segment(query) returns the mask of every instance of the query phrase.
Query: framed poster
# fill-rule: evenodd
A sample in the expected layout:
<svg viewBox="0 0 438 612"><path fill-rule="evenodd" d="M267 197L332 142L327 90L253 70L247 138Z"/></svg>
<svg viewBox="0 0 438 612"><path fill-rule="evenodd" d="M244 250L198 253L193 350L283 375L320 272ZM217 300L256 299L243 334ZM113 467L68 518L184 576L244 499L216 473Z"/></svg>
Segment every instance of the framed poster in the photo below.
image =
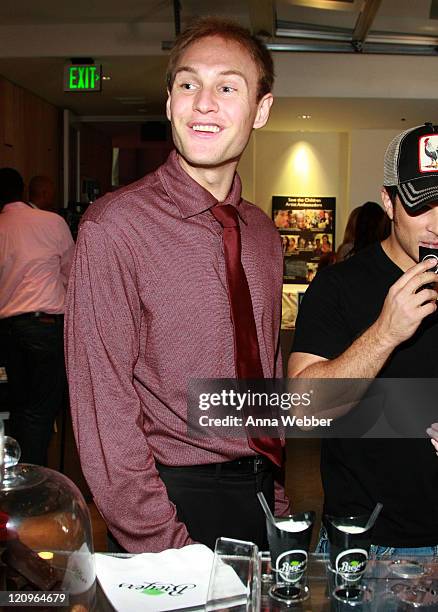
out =
<svg viewBox="0 0 438 612"><path fill-rule="evenodd" d="M281 196L272 196L272 214L273 220L281 235L284 255L284 283L309 283L316 273L319 261L322 256L335 250L335 225L336 197Z"/></svg>

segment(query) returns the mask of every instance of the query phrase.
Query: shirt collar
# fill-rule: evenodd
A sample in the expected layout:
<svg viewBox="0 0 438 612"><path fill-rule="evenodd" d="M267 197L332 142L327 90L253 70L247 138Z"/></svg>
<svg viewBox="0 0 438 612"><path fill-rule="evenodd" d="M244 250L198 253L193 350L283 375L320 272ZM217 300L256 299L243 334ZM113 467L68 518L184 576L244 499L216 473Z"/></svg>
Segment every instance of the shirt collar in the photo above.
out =
<svg viewBox="0 0 438 612"><path fill-rule="evenodd" d="M188 218L203 212L218 204L218 200L207 190L194 180L184 171L179 162L176 150L172 150L166 162L159 168L158 173L165 190L178 209L182 218ZM246 216L242 206L241 189L241 180L236 172L230 190L225 200L220 204L229 204L235 207L241 219L246 223Z"/></svg>
<svg viewBox="0 0 438 612"><path fill-rule="evenodd" d="M5 211L8 207L13 208L29 208L29 206L27 203L20 201L16 201L14 202L10 202L4 205L2 210Z"/></svg>

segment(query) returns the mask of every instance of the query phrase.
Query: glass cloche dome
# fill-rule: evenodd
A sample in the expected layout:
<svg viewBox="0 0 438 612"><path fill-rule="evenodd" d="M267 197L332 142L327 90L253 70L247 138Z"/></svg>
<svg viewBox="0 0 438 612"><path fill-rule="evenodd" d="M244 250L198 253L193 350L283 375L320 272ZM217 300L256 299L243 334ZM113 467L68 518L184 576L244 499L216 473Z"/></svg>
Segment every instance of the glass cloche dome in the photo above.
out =
<svg viewBox="0 0 438 612"><path fill-rule="evenodd" d="M28 597L40 595L38 599L38 611L59 609L65 612L89 612L93 610L95 594L95 571L90 517L84 498L78 489L67 477L53 470L29 464L19 464L20 449L16 441L3 434L3 422L0 423L0 592L6 591L8 597L15 596L16 600L6 599L1 601L1 610L12 610L20 600L20 607L26 602L30 607L20 609L35 609ZM55 594L48 599L48 592Z"/></svg>

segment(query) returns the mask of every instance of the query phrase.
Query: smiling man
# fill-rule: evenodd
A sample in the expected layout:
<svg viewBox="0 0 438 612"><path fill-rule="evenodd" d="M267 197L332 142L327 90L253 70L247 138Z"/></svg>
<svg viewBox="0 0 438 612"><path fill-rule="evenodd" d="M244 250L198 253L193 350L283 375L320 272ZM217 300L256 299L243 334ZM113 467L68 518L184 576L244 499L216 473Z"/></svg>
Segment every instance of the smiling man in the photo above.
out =
<svg viewBox="0 0 438 612"><path fill-rule="evenodd" d="M391 142L386 152L382 203L391 222L391 235L381 243L375 243L354 256L319 273L306 292L298 317L292 353L289 362L289 376L308 378L437 378L438 362L434 357L438 345L437 278L432 269L437 260L419 261L420 248L438 248L438 171L425 156L425 142L438 148L438 127L426 124L401 133ZM433 448L427 439L327 439L322 442L321 469L325 495L324 512L334 516L370 515L377 502L384 504L373 533L373 553L382 556L438 555L438 465ZM324 536L319 549L324 550L327 541ZM349 417L355 419L354 411Z"/></svg>
<svg viewBox="0 0 438 612"><path fill-rule="evenodd" d="M115 544L131 552L158 551L199 541L212 547L218 535L250 540L266 547L265 521L256 493L261 490L279 515L289 512L282 482L282 450L280 442L267 439L262 445L244 437L237 439L193 438L187 434L187 389L190 378L240 378L249 373L267 377L281 377L279 341L282 275L282 251L278 233L265 213L241 198L241 183L235 169L253 130L266 125L272 103L273 65L267 49L246 30L234 24L214 19L200 20L178 38L169 60L167 115L170 121L176 149L157 171L91 205L81 225L69 289L66 346L73 423L83 470L97 505L106 520ZM248 296L245 324L252 326L257 367L246 371L239 345L250 335L236 317L236 304L229 289L230 275L225 234L231 231L241 245L239 304ZM170 264L167 247L171 242L180 256ZM232 228L218 220L224 210L233 221Z"/></svg>

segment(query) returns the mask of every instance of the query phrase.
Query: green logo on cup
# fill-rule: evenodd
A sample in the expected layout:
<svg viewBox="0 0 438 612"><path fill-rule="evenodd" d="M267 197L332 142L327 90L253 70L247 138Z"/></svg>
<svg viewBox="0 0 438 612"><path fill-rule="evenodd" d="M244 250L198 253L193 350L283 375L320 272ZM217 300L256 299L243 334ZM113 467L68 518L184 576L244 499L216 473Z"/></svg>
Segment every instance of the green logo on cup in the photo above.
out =
<svg viewBox="0 0 438 612"><path fill-rule="evenodd" d="M307 552L303 550L291 550L283 553L277 558L275 571L277 571L282 580L292 583L298 582L306 569L307 561Z"/></svg>
<svg viewBox="0 0 438 612"><path fill-rule="evenodd" d="M368 552L364 549L356 548L358 549L349 549L341 552L336 558L335 570L339 573L347 580L356 581L360 579L366 568L368 557Z"/></svg>

